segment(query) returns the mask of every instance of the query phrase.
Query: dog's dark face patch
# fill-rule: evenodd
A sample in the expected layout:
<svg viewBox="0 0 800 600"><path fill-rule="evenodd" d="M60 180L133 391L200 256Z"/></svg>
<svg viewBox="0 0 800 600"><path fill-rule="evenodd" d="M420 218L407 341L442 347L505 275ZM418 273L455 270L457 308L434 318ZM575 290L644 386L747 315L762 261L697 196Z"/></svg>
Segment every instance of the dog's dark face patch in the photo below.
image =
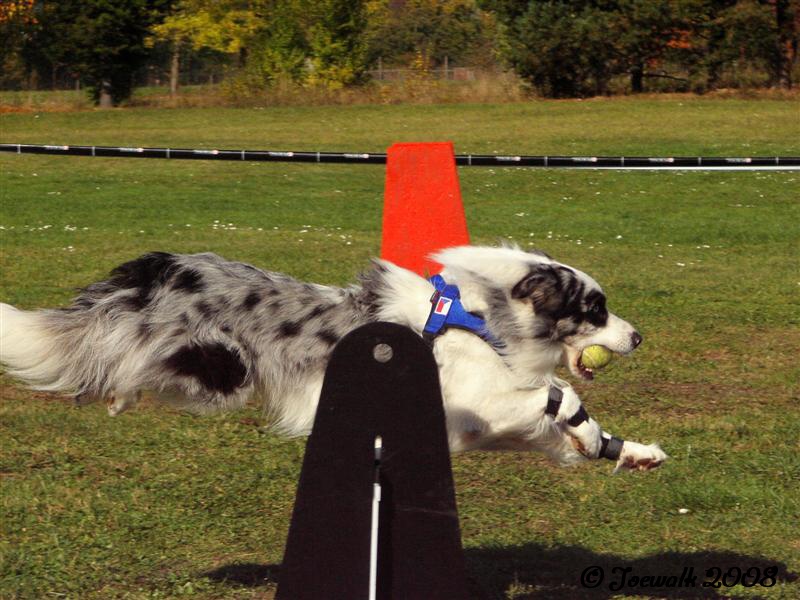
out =
<svg viewBox="0 0 800 600"><path fill-rule="evenodd" d="M238 352L219 343L201 345L188 345L181 348L165 360L165 366L178 375L196 378L207 390L228 394L242 386L246 377L246 369Z"/></svg>
<svg viewBox="0 0 800 600"><path fill-rule="evenodd" d="M602 292L589 284L578 273L567 267L556 264L544 264L532 268L531 273L516 284L512 290L512 298L531 303L534 315L533 333L536 338L560 341L588 329L602 328L606 323L609 316L605 306L605 297Z"/></svg>
<svg viewBox="0 0 800 600"><path fill-rule="evenodd" d="M177 275L173 283L173 289L183 291L187 293L197 293L203 290L205 286L202 280L202 275L197 271L193 269L183 269Z"/></svg>
<svg viewBox="0 0 800 600"><path fill-rule="evenodd" d="M609 315L606 306L606 298L602 293L596 290L592 290L587 294L583 302L584 310L583 314L584 320L599 328L607 324Z"/></svg>

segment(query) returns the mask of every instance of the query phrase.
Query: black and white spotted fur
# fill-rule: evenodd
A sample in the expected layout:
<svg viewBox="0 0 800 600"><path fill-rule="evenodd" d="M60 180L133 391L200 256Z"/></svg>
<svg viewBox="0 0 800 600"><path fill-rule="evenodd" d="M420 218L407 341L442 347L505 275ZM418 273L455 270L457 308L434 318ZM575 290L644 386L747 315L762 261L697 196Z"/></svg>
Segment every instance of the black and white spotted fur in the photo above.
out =
<svg viewBox="0 0 800 600"><path fill-rule="evenodd" d="M353 287L339 288L306 283L211 254L179 255L153 252L120 266L104 281L90 285L66 308L25 312L0 303L0 359L9 373L37 389L73 394L80 400L109 399L109 414L116 415L134 404L142 390L152 391L171 404L200 413L242 407L252 396L265 404L279 430L292 436L310 432L329 354L339 339L359 325L378 320L395 322L421 332L430 310L431 284L418 275L387 262L377 260ZM501 354L469 331L451 330L435 340L434 353L439 367L451 449L500 448L543 450L564 464L600 454L601 428L592 418L572 427L567 422L582 406L573 389L553 373L563 360L576 376L591 377L578 358L583 348L598 343L625 355L642 341L631 325L607 311L603 292L592 278L541 253L527 253L516 248L467 247L447 249L434 257L444 265L443 276L460 287L464 308L483 317L493 335L505 344ZM653 468L667 457L658 447L626 441L617 467ZM544 414L550 384L563 388L563 402L555 418Z"/></svg>

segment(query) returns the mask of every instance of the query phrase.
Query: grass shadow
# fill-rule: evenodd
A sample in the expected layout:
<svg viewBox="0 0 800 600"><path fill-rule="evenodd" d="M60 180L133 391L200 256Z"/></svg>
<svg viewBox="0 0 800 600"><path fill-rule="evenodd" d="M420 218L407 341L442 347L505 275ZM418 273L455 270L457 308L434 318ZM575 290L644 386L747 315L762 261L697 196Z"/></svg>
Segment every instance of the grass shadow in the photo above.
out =
<svg viewBox="0 0 800 600"><path fill-rule="evenodd" d="M205 577L217 583L227 583L252 588L271 586L275 585L279 582L280 565L270 564L267 565L255 563L232 563L227 565L223 565L217 568L202 574Z"/></svg>
<svg viewBox="0 0 800 600"><path fill-rule="evenodd" d="M520 546L489 548L471 548L465 550L469 583L472 598L486 600L513 598L517 600L554 600L569 599L605 600L621 594L635 595L671 599L694 600L730 598L727 587L702 587L703 582L712 580L705 575L707 569L718 567L724 572L733 567L739 567L743 573L751 567L759 568L762 578L766 568L777 566L776 585L794 582L800 578L796 573L790 572L785 564L760 556L751 556L728 551L667 552L634 559L629 559L609 554L601 554L576 546L560 546L548 547L532 543ZM254 588L272 586L278 584L281 566L276 564L232 563L202 574L213 581ZM674 587L625 587L612 590L610 584L621 580L621 569L629 569L627 576L679 576L687 567L692 567L697 582L694 586ZM602 582L594 589L581 586L581 575L588 567L600 567L605 574ZM756 585L748 599L764 598Z"/></svg>

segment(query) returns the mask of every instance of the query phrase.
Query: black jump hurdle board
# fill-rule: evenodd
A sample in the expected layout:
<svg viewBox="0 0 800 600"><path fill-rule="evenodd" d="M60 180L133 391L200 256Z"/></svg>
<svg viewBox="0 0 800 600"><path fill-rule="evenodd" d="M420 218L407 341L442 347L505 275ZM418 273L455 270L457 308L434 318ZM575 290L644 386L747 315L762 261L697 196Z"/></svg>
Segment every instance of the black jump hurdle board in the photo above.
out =
<svg viewBox="0 0 800 600"><path fill-rule="evenodd" d="M416 333L394 323L370 323L350 333L336 346L327 369L313 430L307 444L276 599L281 600L368 599L370 534L374 469L374 441L379 434L384 441L380 473L382 500L380 504L377 576L377 599L459 600L468 598L465 571L438 371L431 351ZM393 352L389 362L378 362L373 353L377 344L387 344Z"/></svg>

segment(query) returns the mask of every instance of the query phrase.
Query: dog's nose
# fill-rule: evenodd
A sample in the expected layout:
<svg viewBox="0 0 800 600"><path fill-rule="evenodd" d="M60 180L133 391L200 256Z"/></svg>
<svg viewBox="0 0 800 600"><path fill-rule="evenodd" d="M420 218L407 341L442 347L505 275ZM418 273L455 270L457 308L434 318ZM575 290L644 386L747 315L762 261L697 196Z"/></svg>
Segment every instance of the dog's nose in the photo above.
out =
<svg viewBox="0 0 800 600"><path fill-rule="evenodd" d="M635 348L639 346L643 340L642 336L637 332L633 332L631 336L631 337L633 348Z"/></svg>

